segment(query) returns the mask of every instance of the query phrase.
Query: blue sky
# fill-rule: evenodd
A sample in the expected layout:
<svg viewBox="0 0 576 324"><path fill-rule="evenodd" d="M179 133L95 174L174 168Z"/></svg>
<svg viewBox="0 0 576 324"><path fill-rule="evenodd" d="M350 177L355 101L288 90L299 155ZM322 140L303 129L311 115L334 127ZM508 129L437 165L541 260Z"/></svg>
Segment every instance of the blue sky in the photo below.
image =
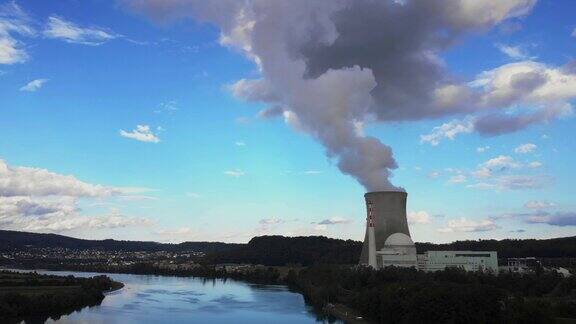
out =
<svg viewBox="0 0 576 324"><path fill-rule="evenodd" d="M365 213L363 195L367 188L338 168L339 153L327 158L327 145L301 108L289 106L296 100L276 101L285 111L272 119L257 116L272 103L242 95L238 80L263 80L278 88L281 83L272 70L284 62L275 62L255 36L249 43L218 17L177 13L186 10L203 12L193 4L181 9L179 0L163 8L169 13L163 18L152 13L158 1L20 1L0 1L0 170L0 228L42 232L53 232L84 238L106 238L173 241L199 240L245 242L257 234L318 235L359 240L363 237ZM535 99L527 92L500 107L506 116L517 116L527 109L543 117L513 130L507 129L498 134L482 132L483 106L467 112L430 116L397 120L381 120L367 113L359 137L372 136L391 148L398 167L392 171L391 183L407 190L412 237L417 241L445 242L460 239L540 238L576 235L575 181L576 147L572 105L576 96L576 68L569 69L576 53L576 3L567 0L527 1L522 2L521 14L509 13L461 35L448 47L434 50L434 58L460 85L495 81L498 68L529 67L547 76L546 93ZM495 100L488 92L476 100ZM554 78L561 79L566 88L558 89ZM362 78L368 69L352 71ZM291 113L300 118L298 124L289 118Z"/></svg>

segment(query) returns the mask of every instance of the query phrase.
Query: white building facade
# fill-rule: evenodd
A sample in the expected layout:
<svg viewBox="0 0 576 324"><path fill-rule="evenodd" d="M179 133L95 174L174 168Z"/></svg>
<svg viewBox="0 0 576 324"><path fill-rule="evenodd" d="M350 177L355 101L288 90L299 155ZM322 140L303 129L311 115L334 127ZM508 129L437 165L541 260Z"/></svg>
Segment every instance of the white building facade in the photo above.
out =
<svg viewBox="0 0 576 324"><path fill-rule="evenodd" d="M414 243L410 237L403 233L394 233L387 238L383 247L379 250L375 252L378 265L374 268L384 268L390 266L406 268L413 268L424 271L435 271L444 270L448 268L459 268L468 271L482 271L494 273L498 273L498 263L497 252L493 251L429 251L423 254L417 254Z"/></svg>
<svg viewBox="0 0 576 324"><path fill-rule="evenodd" d="M436 271L443 270L447 268L460 268L466 271L483 271L487 272L498 273L498 263L497 252L493 251L430 251L418 255L418 269L425 271Z"/></svg>

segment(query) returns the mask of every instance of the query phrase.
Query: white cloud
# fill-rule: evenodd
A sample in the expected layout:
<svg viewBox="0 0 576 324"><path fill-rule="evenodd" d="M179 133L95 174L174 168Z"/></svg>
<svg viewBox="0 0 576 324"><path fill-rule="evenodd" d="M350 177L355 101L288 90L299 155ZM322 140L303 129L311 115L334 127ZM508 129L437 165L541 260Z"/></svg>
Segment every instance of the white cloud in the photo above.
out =
<svg viewBox="0 0 576 324"><path fill-rule="evenodd" d="M537 145L536 145L532 143L525 143L527 144L522 144L515 148L514 151L515 153L520 154L525 154L534 152L537 148Z"/></svg>
<svg viewBox="0 0 576 324"><path fill-rule="evenodd" d="M485 167L481 167L476 170L472 172L472 173L475 178L481 179L488 178L492 176L491 170L489 168Z"/></svg>
<svg viewBox="0 0 576 324"><path fill-rule="evenodd" d="M451 176L448 181L448 183L454 184L463 183L467 181L467 177L465 175L459 174L457 175Z"/></svg>
<svg viewBox="0 0 576 324"><path fill-rule="evenodd" d="M139 197L136 195L149 190L144 188L116 187L97 185L83 182L70 175L61 175L44 169L27 167L11 167L0 159L0 228L25 231L56 232L75 230L85 230L134 226L146 226L152 224L150 220L143 218L126 217L114 209L107 214L91 216L82 215L77 205L79 198L96 198L100 199L113 197L124 198Z"/></svg>
<svg viewBox="0 0 576 324"><path fill-rule="evenodd" d="M120 130L119 134L124 137L134 139L138 141L156 143L160 142L160 139L151 131L150 126L146 125L137 125L133 131L129 132L122 130Z"/></svg>
<svg viewBox="0 0 576 324"><path fill-rule="evenodd" d="M157 113L166 113L170 114L175 112L179 110L177 101L175 100L169 100L171 101L162 102L154 112Z"/></svg>
<svg viewBox="0 0 576 324"><path fill-rule="evenodd" d="M17 229L25 231L43 232L47 231L52 232L61 232L75 230L94 230L101 229L120 228L132 226L150 226L155 223L148 219L143 218L127 217L113 212L112 214L99 216L90 216L72 215L65 217L50 217L26 219L21 218L12 225L17 225Z"/></svg>
<svg viewBox="0 0 576 324"><path fill-rule="evenodd" d="M284 223L284 220L283 220L279 218L273 217L271 218L265 218L260 220L259 223L259 224L264 225L274 225Z"/></svg>
<svg viewBox="0 0 576 324"><path fill-rule="evenodd" d="M191 228L187 227L180 227L182 228L172 229L165 229L156 231L156 235L157 234L165 236L188 236L192 234L193 234L193 230Z"/></svg>
<svg viewBox="0 0 576 324"><path fill-rule="evenodd" d="M194 192L190 192L186 193L186 196L194 199L197 199L203 197L199 194Z"/></svg>
<svg viewBox="0 0 576 324"><path fill-rule="evenodd" d="M437 171L433 171L429 173L428 176L430 178L434 179L440 177L441 173Z"/></svg>
<svg viewBox="0 0 576 324"><path fill-rule="evenodd" d="M458 134L465 133L469 133L473 131L473 123L470 121L462 121L454 120L452 121L433 128L431 133L426 135L420 135L420 143L428 143L433 146L437 146L444 139L448 139L453 140Z"/></svg>
<svg viewBox="0 0 576 324"><path fill-rule="evenodd" d="M323 171L315 170L308 170L303 172L305 173L303 174L310 175L315 175L323 173L321 172Z"/></svg>
<svg viewBox="0 0 576 324"><path fill-rule="evenodd" d="M485 90L482 100L482 104L487 107L494 106L505 106L523 103L528 106L531 104L547 104L551 107L543 107L546 109L553 109L554 103L563 102L576 97L576 76L566 72L562 67L550 67L544 64L531 61L523 61L505 65L489 71L481 73L476 79L477 83L481 81L485 83Z"/></svg>
<svg viewBox="0 0 576 324"><path fill-rule="evenodd" d="M247 146L245 145L247 144L243 141L239 141L235 142L235 145L241 147Z"/></svg>
<svg viewBox="0 0 576 324"><path fill-rule="evenodd" d="M502 191L511 190L541 189L550 183L553 179L545 175L504 175L496 177L487 181L469 185L466 187L471 188Z"/></svg>
<svg viewBox="0 0 576 324"><path fill-rule="evenodd" d="M121 36L109 31L105 31L104 29L95 27L91 28L84 28L77 25L62 18L54 16L48 17L48 23L43 33L46 38L61 39L67 42L72 43L96 46Z"/></svg>
<svg viewBox="0 0 576 324"><path fill-rule="evenodd" d="M286 223L287 221L283 219L276 217L266 218L260 219L258 223L259 225L255 230L254 235L285 235L286 226L279 226L282 224Z"/></svg>
<svg viewBox="0 0 576 324"><path fill-rule="evenodd" d="M479 147L475 150L479 153L481 153L485 152L490 149L490 146L482 146L484 147Z"/></svg>
<svg viewBox="0 0 576 324"><path fill-rule="evenodd" d="M547 201L541 201L531 200L533 201L529 201L524 204L524 207L531 209L545 209L550 208L555 206L555 204Z"/></svg>
<svg viewBox="0 0 576 324"><path fill-rule="evenodd" d="M471 173L477 179L483 179L484 182L469 185L470 188L506 190L531 189L540 188L549 183L551 178L545 175L524 175L510 174L513 169L527 168L534 169L541 167L543 163L535 161L525 164L516 161L510 156L501 155L494 158L490 159L478 166L478 168Z"/></svg>
<svg viewBox="0 0 576 324"><path fill-rule="evenodd" d="M540 213L530 216L526 219L526 223L547 224L553 226L576 226L576 212L560 212L552 214L545 212L540 212Z"/></svg>
<svg viewBox="0 0 576 324"><path fill-rule="evenodd" d="M313 229L317 231L326 231L327 229L327 225L323 224L319 224L315 225Z"/></svg>
<svg viewBox="0 0 576 324"><path fill-rule="evenodd" d="M49 81L48 79L34 79L36 80L31 81L24 86L19 89L20 91L33 92L34 92L40 89L45 83Z"/></svg>
<svg viewBox="0 0 576 324"><path fill-rule="evenodd" d="M60 232L74 230L88 230L108 228L115 228L131 226L147 226L152 224L152 221L142 218L127 217L122 215L116 210L112 209L108 214L91 216L80 215L80 210L77 206L77 199L73 197L36 197L20 196L4 197L0 196L0 227L6 229L40 232Z"/></svg>
<svg viewBox="0 0 576 324"><path fill-rule="evenodd" d="M482 166L492 170L496 169L500 169L517 168L521 166L521 164L515 161L512 157L508 156L501 155L499 156L491 159L485 162L484 162Z"/></svg>
<svg viewBox="0 0 576 324"><path fill-rule="evenodd" d="M431 222L431 218L429 214L425 211L418 211L414 212L409 212L407 216L408 222L410 224L427 224Z"/></svg>
<svg viewBox="0 0 576 324"><path fill-rule="evenodd" d="M448 221L448 223L446 227L438 229L438 231L446 233L449 232L476 232L491 231L497 229L498 227L493 220L488 219L475 221L476 220L469 220L463 217L462 218Z"/></svg>
<svg viewBox="0 0 576 324"><path fill-rule="evenodd" d="M96 185L83 182L70 175L62 175L51 172L45 169L26 167L10 167L2 160L0 160L0 196L10 197L11 196L59 196L82 197L104 197L116 195L127 195L146 191L146 189L142 188L108 187L110 186Z"/></svg>
<svg viewBox="0 0 576 324"><path fill-rule="evenodd" d="M530 56L522 47L518 46L512 46L501 44L496 44L496 47L503 53L509 57L515 60L518 60L535 59L530 57Z"/></svg>
<svg viewBox="0 0 576 324"><path fill-rule="evenodd" d="M530 162L528 165L529 168L539 168L543 166L543 164L541 162L537 161L532 161L534 162Z"/></svg>
<svg viewBox="0 0 576 324"><path fill-rule="evenodd" d="M237 169L233 169L235 170L229 170L224 172L225 175L233 177L240 177L245 175L245 172L241 170Z"/></svg>
<svg viewBox="0 0 576 324"><path fill-rule="evenodd" d="M326 219L321 221L316 224L320 225L328 225L347 224L351 222L351 221L342 217L331 217L333 218Z"/></svg>
<svg viewBox="0 0 576 324"><path fill-rule="evenodd" d="M28 55L25 49L25 45L20 41L15 38L15 35L34 36L34 31L30 24L30 20L27 14L17 5L15 1L11 1L4 4L0 5L0 64L9 64L22 63L28 60Z"/></svg>

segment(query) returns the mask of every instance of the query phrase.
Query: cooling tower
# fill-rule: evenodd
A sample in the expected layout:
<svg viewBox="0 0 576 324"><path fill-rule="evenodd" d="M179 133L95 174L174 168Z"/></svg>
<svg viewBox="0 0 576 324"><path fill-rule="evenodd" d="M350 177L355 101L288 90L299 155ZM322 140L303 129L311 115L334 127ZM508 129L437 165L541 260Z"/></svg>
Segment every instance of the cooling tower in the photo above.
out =
<svg viewBox="0 0 576 324"><path fill-rule="evenodd" d="M377 192L369 192L364 195L368 212L372 212L372 221L374 228L374 239L376 252L380 250L384 247L386 240L391 234L398 233L403 233L410 236L407 220L406 209L407 193L399 191L381 191ZM360 260L360 264L369 265L369 254L370 237L369 233L371 233L369 217L367 217L366 233L361 255ZM378 266L381 267L381 260L377 260Z"/></svg>

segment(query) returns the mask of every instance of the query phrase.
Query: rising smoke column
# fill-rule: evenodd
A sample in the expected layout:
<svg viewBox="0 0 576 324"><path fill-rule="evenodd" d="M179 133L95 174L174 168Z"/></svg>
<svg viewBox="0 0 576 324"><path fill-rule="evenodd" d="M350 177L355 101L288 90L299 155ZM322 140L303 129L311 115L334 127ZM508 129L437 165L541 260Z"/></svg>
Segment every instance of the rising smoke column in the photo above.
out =
<svg viewBox="0 0 576 324"><path fill-rule="evenodd" d="M378 139L362 134L362 124L372 121L402 121L441 117L446 115L469 113L480 107L469 103L474 100L480 101L481 95L449 74L439 54L469 34L483 31L509 18L527 15L537 0L425 0L289 0L124 0L125 4L132 10L142 13L158 21L189 18L214 24L221 29L220 43L239 51L255 62L261 74L261 79L240 80L231 87L235 95L246 100L269 103L270 108L258 114L265 117L281 116L291 125L308 133L325 147L327 156L335 161L342 172L355 178L369 191L398 190L389 180L391 170L397 167L391 149Z"/></svg>

